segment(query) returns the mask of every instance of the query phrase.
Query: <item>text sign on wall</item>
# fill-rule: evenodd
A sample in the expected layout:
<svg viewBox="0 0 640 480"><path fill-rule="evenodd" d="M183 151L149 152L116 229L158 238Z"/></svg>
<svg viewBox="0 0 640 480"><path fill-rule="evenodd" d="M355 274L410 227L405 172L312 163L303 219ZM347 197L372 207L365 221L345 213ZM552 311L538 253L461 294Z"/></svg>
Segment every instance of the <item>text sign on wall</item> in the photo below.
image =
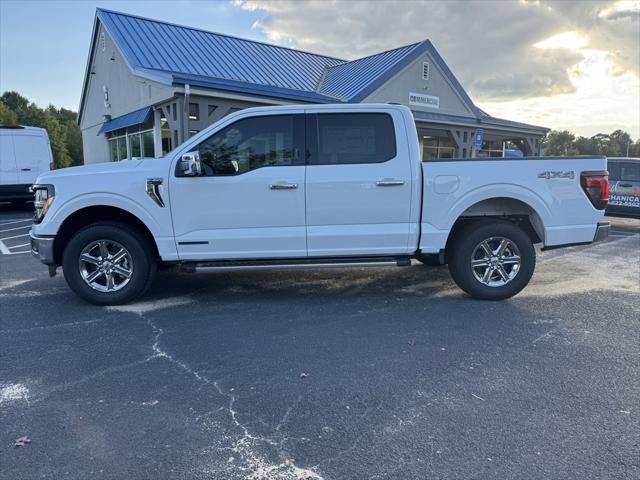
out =
<svg viewBox="0 0 640 480"><path fill-rule="evenodd" d="M409 105L419 106L432 108L439 109L439 97L425 94L419 93L410 92L409 97Z"/></svg>

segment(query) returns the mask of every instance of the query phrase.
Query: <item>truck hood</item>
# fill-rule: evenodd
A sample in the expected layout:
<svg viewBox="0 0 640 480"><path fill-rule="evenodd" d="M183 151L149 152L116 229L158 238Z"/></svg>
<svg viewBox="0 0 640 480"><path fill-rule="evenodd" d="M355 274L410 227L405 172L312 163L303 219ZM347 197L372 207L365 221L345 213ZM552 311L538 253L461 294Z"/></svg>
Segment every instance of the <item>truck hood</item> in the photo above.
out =
<svg viewBox="0 0 640 480"><path fill-rule="evenodd" d="M110 175L116 173L120 173L132 171L138 168L145 160L131 160L127 161L99 163L73 167L64 168L43 173L38 178L36 182L38 184L55 182L56 179L61 179L67 177L92 175L101 174Z"/></svg>

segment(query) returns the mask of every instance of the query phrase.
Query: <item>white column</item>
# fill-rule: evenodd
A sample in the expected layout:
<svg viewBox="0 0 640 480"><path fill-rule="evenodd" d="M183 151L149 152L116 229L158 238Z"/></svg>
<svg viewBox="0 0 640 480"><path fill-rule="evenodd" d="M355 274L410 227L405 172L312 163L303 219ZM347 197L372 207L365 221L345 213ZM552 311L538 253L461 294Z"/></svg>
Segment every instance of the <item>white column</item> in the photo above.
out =
<svg viewBox="0 0 640 480"><path fill-rule="evenodd" d="M154 119L153 133L154 139L154 155L157 159L162 156L162 145L161 122L161 111L159 107L153 111Z"/></svg>

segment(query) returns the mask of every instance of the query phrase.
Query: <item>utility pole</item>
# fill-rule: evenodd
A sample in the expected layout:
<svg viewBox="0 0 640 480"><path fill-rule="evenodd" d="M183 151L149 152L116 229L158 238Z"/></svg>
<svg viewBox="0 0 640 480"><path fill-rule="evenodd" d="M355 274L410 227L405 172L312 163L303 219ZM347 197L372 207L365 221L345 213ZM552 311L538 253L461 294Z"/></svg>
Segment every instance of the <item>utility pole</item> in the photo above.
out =
<svg viewBox="0 0 640 480"><path fill-rule="evenodd" d="M630 139L627 143L626 154L627 159L629 156L629 154L630 142L631 144Z"/></svg>

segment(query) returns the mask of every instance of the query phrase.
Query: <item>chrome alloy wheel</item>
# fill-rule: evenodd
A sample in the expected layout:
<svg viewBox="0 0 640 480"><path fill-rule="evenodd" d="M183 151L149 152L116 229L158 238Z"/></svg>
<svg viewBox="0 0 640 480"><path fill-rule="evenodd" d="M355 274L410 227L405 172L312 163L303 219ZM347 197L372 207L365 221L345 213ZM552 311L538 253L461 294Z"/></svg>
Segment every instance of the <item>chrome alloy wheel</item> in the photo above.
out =
<svg viewBox="0 0 640 480"><path fill-rule="evenodd" d="M80 273L83 279L92 289L104 292L112 292L120 290L129 283L133 273L133 263L130 253L119 243L109 240L98 240L92 242L85 247L82 251L79 258L79 267Z"/></svg>
<svg viewBox="0 0 640 480"><path fill-rule="evenodd" d="M477 245L474 250L471 257L471 265L474 276L480 283L492 287L500 287L505 285L515 278L520 268L521 260L519 249L513 241L503 237L491 237L484 240Z"/></svg>

